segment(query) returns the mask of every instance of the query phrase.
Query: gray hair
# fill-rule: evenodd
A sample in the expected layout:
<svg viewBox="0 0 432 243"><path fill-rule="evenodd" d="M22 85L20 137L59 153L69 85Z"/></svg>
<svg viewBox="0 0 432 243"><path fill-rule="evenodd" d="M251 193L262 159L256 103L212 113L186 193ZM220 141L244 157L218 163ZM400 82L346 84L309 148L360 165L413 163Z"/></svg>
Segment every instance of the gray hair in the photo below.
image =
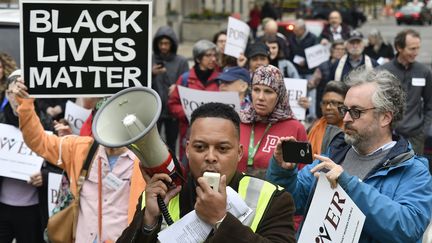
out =
<svg viewBox="0 0 432 243"><path fill-rule="evenodd" d="M301 28L306 30L306 24L304 20L302 19L297 19L295 22L295 28Z"/></svg>
<svg viewBox="0 0 432 243"><path fill-rule="evenodd" d="M345 81L348 86L351 87L357 86L368 83L374 83L376 86L376 90L372 97L372 102L373 104L379 112L391 112L393 115L392 123L399 121L403 118L404 110L405 110L406 94L401 85L401 82L392 74L388 71L383 69L378 69L368 70L363 66L362 66L350 72L348 76Z"/></svg>
<svg viewBox="0 0 432 243"><path fill-rule="evenodd" d="M202 58L206 51L213 49L216 51L216 45L212 42L208 40L202 39L204 40L200 40L194 44L192 52L193 52L193 57L195 62L196 62Z"/></svg>

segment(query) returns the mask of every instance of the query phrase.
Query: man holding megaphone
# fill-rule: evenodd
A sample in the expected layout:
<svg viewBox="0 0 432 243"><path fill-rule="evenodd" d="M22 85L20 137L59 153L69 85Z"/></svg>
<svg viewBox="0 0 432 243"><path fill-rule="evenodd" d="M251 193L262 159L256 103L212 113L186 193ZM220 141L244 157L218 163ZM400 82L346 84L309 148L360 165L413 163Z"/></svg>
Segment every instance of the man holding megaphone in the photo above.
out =
<svg viewBox="0 0 432 243"><path fill-rule="evenodd" d="M138 201L137 209L133 221L118 240L118 242L156 242L158 235L166 226L157 200L158 196L163 198L174 221L177 221L190 212L195 210L198 217L213 228L207 237L207 241L220 242L295 242L293 218L294 207L292 198L289 194L282 191L276 186L263 180L247 176L237 172L237 165L243 155L243 148L239 140L240 134L240 118L234 109L227 105L218 103L209 103L201 106L192 113L189 142L187 142L186 155L189 161L190 174L187 179L187 183L181 186L171 187L172 178L164 173L156 173L151 176L143 171L147 186L146 190ZM235 190L253 211L243 222L227 211L227 185ZM205 172L215 172L221 175L217 191L213 190L203 176Z"/></svg>
<svg viewBox="0 0 432 243"><path fill-rule="evenodd" d="M111 147L99 146L95 153L80 192L79 213L75 239L65 239L60 242L113 242L118 238L128 223L128 213L131 220L134 213L134 206L145 185L139 169L139 162L135 155L125 147ZM31 150L55 165L65 170L70 181L70 189L75 198L77 198L79 178L87 155L94 140L92 137L69 136L61 137L46 134L34 109L34 100L28 98L27 88L22 79L18 77L18 80L9 86L10 91L16 97L19 104L18 109L20 127L25 142Z"/></svg>

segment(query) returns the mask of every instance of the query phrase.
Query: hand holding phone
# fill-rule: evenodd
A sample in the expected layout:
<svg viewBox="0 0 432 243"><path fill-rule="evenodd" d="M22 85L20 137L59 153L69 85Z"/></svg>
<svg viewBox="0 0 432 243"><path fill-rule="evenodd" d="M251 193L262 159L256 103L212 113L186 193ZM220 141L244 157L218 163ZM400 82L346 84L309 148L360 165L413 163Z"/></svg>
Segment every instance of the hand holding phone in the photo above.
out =
<svg viewBox="0 0 432 243"><path fill-rule="evenodd" d="M213 190L213 191L218 192L220 179L220 173L210 172L204 172L203 176L206 180L209 185Z"/></svg>
<svg viewBox="0 0 432 243"><path fill-rule="evenodd" d="M296 163L302 163L309 164L313 162L312 149L311 145L307 142L289 141L282 141L282 155L283 159L285 162Z"/></svg>

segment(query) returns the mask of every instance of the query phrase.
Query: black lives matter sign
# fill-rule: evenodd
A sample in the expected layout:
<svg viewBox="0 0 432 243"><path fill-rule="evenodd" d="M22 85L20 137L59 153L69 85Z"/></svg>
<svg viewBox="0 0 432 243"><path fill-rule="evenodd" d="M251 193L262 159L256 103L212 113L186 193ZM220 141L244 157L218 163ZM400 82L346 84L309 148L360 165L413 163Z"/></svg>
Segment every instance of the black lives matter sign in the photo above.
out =
<svg viewBox="0 0 432 243"><path fill-rule="evenodd" d="M21 1L22 16L21 35L22 66L25 82L29 89L29 94L34 97L66 97L89 96L102 96L111 95L125 88L137 86L150 86L150 62L151 2L126 3L122 2L39 2Z"/></svg>

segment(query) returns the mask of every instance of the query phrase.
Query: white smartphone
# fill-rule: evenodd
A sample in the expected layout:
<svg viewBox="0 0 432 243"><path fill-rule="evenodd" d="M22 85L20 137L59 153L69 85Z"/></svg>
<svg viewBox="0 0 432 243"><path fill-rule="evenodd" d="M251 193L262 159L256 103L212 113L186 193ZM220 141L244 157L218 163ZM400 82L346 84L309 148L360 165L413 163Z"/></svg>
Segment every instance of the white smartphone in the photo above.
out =
<svg viewBox="0 0 432 243"><path fill-rule="evenodd" d="M220 175L219 173L211 172L204 172L203 176L207 181L207 182L212 189L216 192L218 192L220 179Z"/></svg>

